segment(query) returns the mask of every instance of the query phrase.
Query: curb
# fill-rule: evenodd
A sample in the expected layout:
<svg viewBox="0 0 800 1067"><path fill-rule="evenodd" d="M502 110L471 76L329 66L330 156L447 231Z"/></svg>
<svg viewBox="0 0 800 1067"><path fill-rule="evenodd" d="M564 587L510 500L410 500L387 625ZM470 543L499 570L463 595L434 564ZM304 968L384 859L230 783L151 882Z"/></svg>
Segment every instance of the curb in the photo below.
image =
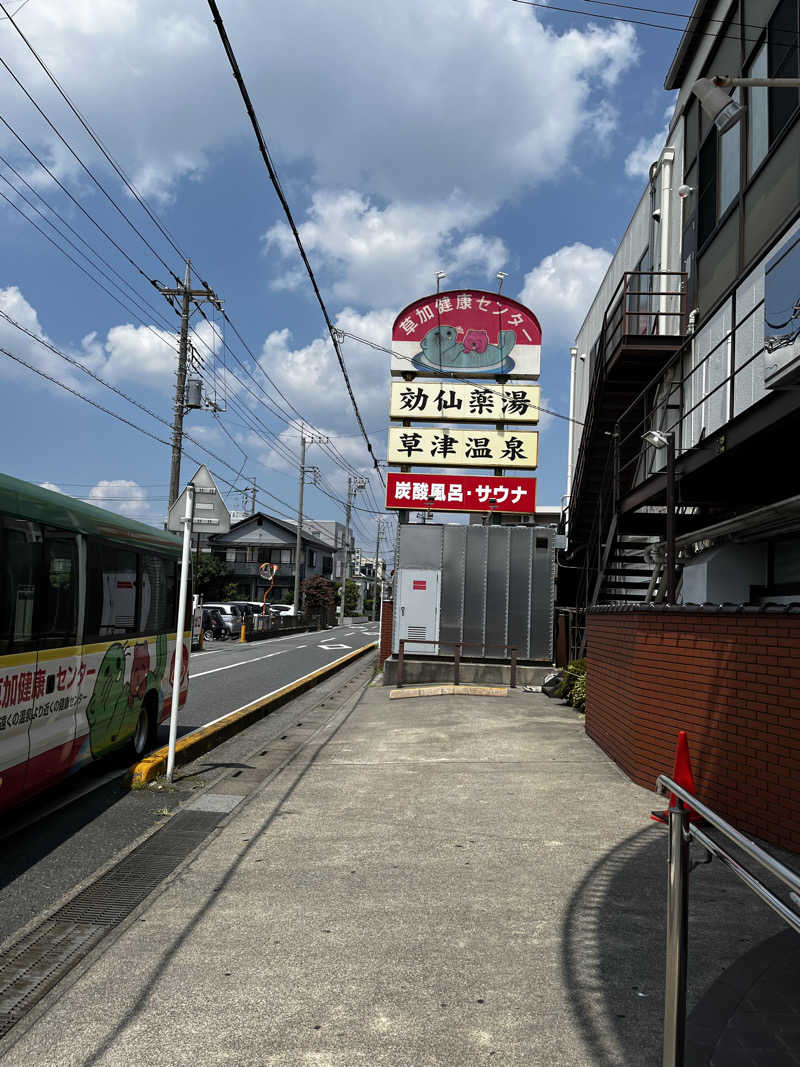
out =
<svg viewBox="0 0 800 1067"><path fill-rule="evenodd" d="M246 728L289 700L317 684L349 663L378 647L375 641L342 657L309 674L270 693L206 726L199 728L177 741L175 751L175 766L190 762ZM127 782L132 789L142 788L166 772L168 747L164 746L131 766L127 775Z"/></svg>
<svg viewBox="0 0 800 1067"><path fill-rule="evenodd" d="M496 687L465 684L466 685L445 684L425 687L408 687L392 689L389 693L389 700L430 696L454 695L473 696L504 697L509 696L509 689L505 687Z"/></svg>

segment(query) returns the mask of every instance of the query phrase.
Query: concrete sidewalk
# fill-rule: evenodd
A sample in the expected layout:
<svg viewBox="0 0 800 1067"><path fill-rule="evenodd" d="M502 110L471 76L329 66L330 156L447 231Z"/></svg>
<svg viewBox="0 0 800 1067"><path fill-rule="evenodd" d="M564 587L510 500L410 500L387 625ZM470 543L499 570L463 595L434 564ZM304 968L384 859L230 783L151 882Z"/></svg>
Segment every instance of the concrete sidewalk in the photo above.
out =
<svg viewBox="0 0 800 1067"><path fill-rule="evenodd" d="M538 694L515 693L507 699L447 696L390 700L386 689L372 684L358 703L310 740L279 774L238 806L206 846L154 897L21 1035L2 1059L3 1065L268 1065L272 1067L455 1067L459 1065L657 1065L660 1061L663 997L666 833L648 814L664 802L630 783L587 737L575 712ZM734 962L783 926L717 863L693 873L689 1006Z"/></svg>

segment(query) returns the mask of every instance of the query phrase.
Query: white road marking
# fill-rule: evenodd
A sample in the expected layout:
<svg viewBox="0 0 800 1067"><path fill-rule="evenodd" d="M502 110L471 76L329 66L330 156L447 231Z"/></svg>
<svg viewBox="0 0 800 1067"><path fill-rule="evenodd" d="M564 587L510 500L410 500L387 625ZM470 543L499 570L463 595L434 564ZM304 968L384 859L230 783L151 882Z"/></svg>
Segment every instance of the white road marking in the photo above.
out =
<svg viewBox="0 0 800 1067"><path fill-rule="evenodd" d="M341 643L337 644L329 644L323 643L316 646L322 649L330 650L349 649L353 646Z"/></svg>
<svg viewBox="0 0 800 1067"><path fill-rule="evenodd" d="M190 681L204 676L244 665L248 665L256 662L282 654L287 650L281 650L257 657L250 660L240 661L217 668L195 674L190 675Z"/></svg>

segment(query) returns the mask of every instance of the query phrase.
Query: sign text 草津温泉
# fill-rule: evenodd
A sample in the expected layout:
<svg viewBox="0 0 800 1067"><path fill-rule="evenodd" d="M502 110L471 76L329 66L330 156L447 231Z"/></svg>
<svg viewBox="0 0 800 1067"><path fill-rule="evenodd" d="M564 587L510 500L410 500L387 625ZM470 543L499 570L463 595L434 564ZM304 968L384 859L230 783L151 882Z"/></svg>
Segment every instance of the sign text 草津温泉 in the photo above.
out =
<svg viewBox="0 0 800 1067"><path fill-rule="evenodd" d="M538 462L538 431L528 431L431 427L390 427L389 432L387 459L389 463L422 466L484 467L501 468L535 469Z"/></svg>

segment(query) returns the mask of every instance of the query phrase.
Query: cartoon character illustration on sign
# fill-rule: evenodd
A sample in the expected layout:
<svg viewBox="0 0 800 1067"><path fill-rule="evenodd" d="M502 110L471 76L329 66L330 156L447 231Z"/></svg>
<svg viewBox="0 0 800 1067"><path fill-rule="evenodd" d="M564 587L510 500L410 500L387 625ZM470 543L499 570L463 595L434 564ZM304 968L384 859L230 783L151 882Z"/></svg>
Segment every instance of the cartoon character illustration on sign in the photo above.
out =
<svg viewBox="0 0 800 1067"><path fill-rule="evenodd" d="M156 661L154 669L150 670L150 653L147 641L138 643L133 650L130 676L126 681L126 648L117 642L107 649L97 674L94 689L86 709L91 751L95 758L103 755L118 745L121 739L133 733L145 698L150 691L158 693L159 707L162 701L161 689L167 662L167 638L161 633L156 639Z"/></svg>
<svg viewBox="0 0 800 1067"><path fill-rule="evenodd" d="M510 373L516 364L510 355L516 343L516 333L512 330L500 330L497 345L490 344L488 333L484 330L471 329L466 331L463 341L458 341L458 331L455 327L443 325L434 327L425 334L420 343L421 352L412 358L413 367L421 371L443 369L465 371L490 369L496 374Z"/></svg>

